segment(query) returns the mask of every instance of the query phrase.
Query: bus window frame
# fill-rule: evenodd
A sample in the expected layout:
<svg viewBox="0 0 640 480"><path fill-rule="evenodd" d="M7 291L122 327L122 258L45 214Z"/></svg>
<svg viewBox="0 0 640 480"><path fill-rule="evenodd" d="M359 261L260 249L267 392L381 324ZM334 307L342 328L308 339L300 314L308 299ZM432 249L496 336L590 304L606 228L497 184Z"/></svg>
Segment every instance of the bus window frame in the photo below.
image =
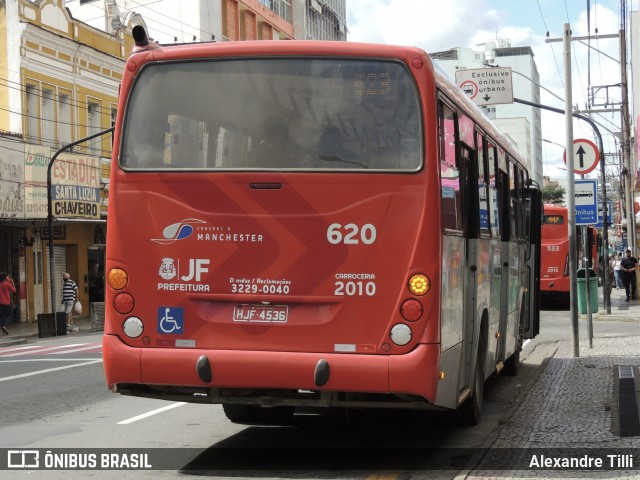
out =
<svg viewBox="0 0 640 480"><path fill-rule="evenodd" d="M132 106L132 92L136 92L140 88L135 85L142 80L144 71L149 68L154 68L162 64L176 64L203 63L219 61L227 61L246 60L254 57L219 57L170 60L162 62L151 62L143 64L128 89L129 95L126 101L122 119L121 135L118 147L118 166L121 170L131 173L157 173L166 174L204 172L208 173L265 171L272 172L312 172L388 174L416 174L424 170L426 166L426 152L424 131L425 127L423 106L420 101L422 94L418 82L409 65L400 59L387 59L334 56L320 57L293 56L284 58L291 60L301 59L332 60L337 62L350 60L364 62L374 62L394 64L403 69L412 88L412 93L415 99L415 110L418 122L417 128L418 142L417 165L413 167L391 168L339 168L323 166L267 167L220 167L196 168L192 166L174 166L166 167L129 165L123 162L123 154L128 153L126 147L129 136L135 136L129 130L128 124L133 122L129 116ZM262 56L258 60L282 60L284 57L275 56Z"/></svg>
<svg viewBox="0 0 640 480"><path fill-rule="evenodd" d="M489 194L490 194L490 166L488 146L488 142L485 137L485 134L478 128L476 128L476 147L477 157L478 179L479 184L481 179L484 190L486 207L487 227L483 228L480 216L479 233L480 238L491 238L492 234L491 213ZM482 177L480 174L480 165L482 165ZM478 207L480 207L480 195L478 198Z"/></svg>
<svg viewBox="0 0 640 480"><path fill-rule="evenodd" d="M442 206L442 167L443 163L450 169L455 169L458 174L458 186L461 196L463 191L463 173L460 169L460 145L458 124L459 114L453 103L447 100L444 95L438 95L437 99L438 157L438 174L440 190L440 203L441 201L440 213L442 230L443 234L463 237L465 234L465 221L464 208L460 214L459 222L456 229L446 227L442 217L445 210ZM443 108L447 108L451 113L453 117L454 147L453 145L454 165L447 161L447 150L444 144L446 136L441 133L446 132L444 113Z"/></svg>

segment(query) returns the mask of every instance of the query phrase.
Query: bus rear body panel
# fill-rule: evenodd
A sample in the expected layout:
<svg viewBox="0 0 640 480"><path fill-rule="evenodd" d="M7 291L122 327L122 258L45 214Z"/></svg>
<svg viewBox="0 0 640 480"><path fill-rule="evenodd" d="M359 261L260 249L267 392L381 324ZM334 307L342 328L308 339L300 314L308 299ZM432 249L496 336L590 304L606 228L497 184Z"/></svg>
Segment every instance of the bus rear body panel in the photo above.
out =
<svg viewBox="0 0 640 480"><path fill-rule="evenodd" d="M108 228L122 233L150 210L155 214L136 227L135 233L108 252L108 269L121 268L128 273L126 291L135 298L134 310L124 315L111 310L111 330L120 340L110 339L108 350L142 348L139 367L108 371L108 383L166 384L228 388L314 389L314 368L321 358L328 362L332 373L324 389L419 395L433 402L438 359L438 299L428 294L420 298L425 313L411 324L413 339L405 347L392 344L389 331L396 323L407 323L400 314L403 302L413 297L407 289L410 273L416 270L416 247L436 244L438 225L427 214L424 185L419 176L401 178L381 175L375 185L335 179L330 185L307 179L299 186L294 179L271 174L201 176L202 181L185 184L166 182L167 190L144 191L145 181L154 174L143 173L132 183L120 181L114 195L118 217ZM404 368L411 360L394 360L395 355L428 359L430 367L420 379ZM124 334L124 320L133 314L143 321L144 333L132 340ZM195 365L201 355L209 356L213 380L207 384L197 376ZM441 259L434 257L434 265L422 264L419 272L436 279ZM255 184L280 186L274 189L255 188ZM130 252L143 252L132 257Z"/></svg>

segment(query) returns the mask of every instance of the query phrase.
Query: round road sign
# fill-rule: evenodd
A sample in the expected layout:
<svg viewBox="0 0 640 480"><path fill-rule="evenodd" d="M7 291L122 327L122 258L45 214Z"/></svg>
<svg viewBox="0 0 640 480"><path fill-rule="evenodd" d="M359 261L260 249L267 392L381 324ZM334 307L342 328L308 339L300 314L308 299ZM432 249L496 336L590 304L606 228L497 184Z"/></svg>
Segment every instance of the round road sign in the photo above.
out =
<svg viewBox="0 0 640 480"><path fill-rule="evenodd" d="M600 159L600 154L596 145L591 141L587 139L577 139L573 141L574 167L574 172L578 174L585 174L589 173L595 169ZM563 157L566 166L566 150Z"/></svg>

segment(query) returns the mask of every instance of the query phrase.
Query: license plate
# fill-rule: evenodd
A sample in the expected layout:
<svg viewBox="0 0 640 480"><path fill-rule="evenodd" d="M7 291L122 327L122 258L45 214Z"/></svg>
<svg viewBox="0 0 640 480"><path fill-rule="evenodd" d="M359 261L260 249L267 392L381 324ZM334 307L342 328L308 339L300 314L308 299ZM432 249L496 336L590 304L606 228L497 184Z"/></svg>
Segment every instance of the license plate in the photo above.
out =
<svg viewBox="0 0 640 480"><path fill-rule="evenodd" d="M284 305L276 305L243 304L235 306L233 320L239 322L255 322L278 323L286 323L288 315L288 306Z"/></svg>

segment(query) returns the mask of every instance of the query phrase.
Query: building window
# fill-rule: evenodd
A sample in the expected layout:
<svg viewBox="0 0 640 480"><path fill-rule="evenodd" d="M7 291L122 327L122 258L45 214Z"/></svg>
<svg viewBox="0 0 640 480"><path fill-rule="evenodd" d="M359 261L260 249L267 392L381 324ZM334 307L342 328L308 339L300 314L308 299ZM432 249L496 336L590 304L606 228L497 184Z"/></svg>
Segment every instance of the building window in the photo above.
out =
<svg viewBox="0 0 640 480"><path fill-rule="evenodd" d="M72 141L72 132L71 109L70 96L67 94L60 94L58 97L58 138L61 145L66 145Z"/></svg>
<svg viewBox="0 0 640 480"><path fill-rule="evenodd" d="M96 103L89 102L87 109L87 129L88 135L100 132L100 105ZM88 147L89 151L93 154L99 154L101 150L101 139L97 138L90 141Z"/></svg>
<svg viewBox="0 0 640 480"><path fill-rule="evenodd" d="M41 127L42 137L41 139L44 144L54 144L56 140L55 135L55 119L54 108L55 104L53 91L46 89L42 89L42 107L41 111L42 123Z"/></svg>
<svg viewBox="0 0 640 480"><path fill-rule="evenodd" d="M34 85L26 85L26 115L27 121L26 130L28 141L31 143L40 143L39 130L39 111L38 107L39 101L39 97L37 91L37 87Z"/></svg>

